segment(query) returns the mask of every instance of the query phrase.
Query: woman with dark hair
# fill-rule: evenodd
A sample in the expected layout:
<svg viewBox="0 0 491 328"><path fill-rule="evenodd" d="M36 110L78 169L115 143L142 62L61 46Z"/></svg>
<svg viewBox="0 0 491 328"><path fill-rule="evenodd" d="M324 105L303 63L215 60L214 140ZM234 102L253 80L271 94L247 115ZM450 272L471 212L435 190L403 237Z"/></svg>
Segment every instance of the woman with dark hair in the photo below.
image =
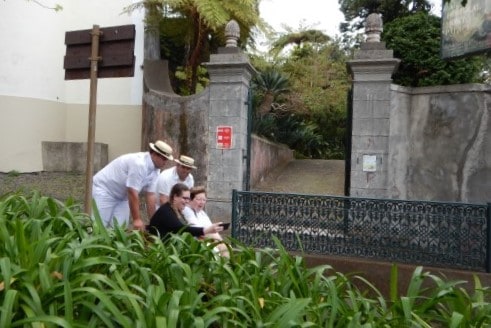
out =
<svg viewBox="0 0 491 328"><path fill-rule="evenodd" d="M177 183L172 188L169 196L169 200L157 210L150 220L150 224L147 228L150 233L158 235L163 239L165 239L169 233L187 232L197 237L203 236L209 234L217 233L223 230L223 227L218 222L207 227L194 227L186 225L182 212L190 199L190 189L185 184Z"/></svg>

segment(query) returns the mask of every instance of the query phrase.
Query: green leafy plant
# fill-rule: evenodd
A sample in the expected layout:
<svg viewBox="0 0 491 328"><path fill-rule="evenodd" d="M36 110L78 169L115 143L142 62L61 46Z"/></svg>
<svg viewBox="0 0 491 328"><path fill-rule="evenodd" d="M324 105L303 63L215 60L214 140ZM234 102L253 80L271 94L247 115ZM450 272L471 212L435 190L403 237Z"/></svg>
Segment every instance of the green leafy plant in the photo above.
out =
<svg viewBox="0 0 491 328"><path fill-rule="evenodd" d="M277 239L275 249L253 249L229 238L231 259L219 258L213 251L214 243L204 243L187 234L173 236L164 242L154 236L135 231L128 231L123 225L107 231L96 212L93 219L81 212L79 205L42 196L35 192L28 195L10 194L0 196L0 327L277 327L485 327L491 324L490 292L488 287L483 287L476 277L473 293L459 287L461 282L451 282L424 271L420 268L416 269L405 293L397 289L398 274L395 265L392 271L390 299L386 300L369 281L355 274L343 275L327 265L308 268L302 257L289 255Z"/></svg>

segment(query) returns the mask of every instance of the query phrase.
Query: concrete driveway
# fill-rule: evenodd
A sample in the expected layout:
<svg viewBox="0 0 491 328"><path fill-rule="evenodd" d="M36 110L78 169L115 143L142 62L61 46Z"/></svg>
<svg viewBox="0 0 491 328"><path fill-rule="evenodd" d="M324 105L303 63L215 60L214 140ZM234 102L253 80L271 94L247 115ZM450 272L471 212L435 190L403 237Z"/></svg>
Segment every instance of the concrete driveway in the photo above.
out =
<svg viewBox="0 0 491 328"><path fill-rule="evenodd" d="M304 159L300 160L294 160L288 163L285 167L276 170L270 174L262 181L250 189L256 191L277 192L305 194L314 194L327 195L344 196L345 164L345 160L321 160Z"/></svg>

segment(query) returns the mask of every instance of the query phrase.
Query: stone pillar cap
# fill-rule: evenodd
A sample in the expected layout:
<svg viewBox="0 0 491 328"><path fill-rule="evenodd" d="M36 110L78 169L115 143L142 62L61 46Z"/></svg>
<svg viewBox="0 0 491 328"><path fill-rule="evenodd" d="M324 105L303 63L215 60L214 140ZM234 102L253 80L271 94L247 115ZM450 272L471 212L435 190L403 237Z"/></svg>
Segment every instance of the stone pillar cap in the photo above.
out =
<svg viewBox="0 0 491 328"><path fill-rule="evenodd" d="M239 24L234 20L230 20L227 24L225 28L226 46L227 47L237 47L237 42L240 37L240 29Z"/></svg>
<svg viewBox="0 0 491 328"><path fill-rule="evenodd" d="M381 34L383 30L383 22L380 14L376 13L373 13L369 14L365 22L365 26L366 42L380 42L381 38Z"/></svg>

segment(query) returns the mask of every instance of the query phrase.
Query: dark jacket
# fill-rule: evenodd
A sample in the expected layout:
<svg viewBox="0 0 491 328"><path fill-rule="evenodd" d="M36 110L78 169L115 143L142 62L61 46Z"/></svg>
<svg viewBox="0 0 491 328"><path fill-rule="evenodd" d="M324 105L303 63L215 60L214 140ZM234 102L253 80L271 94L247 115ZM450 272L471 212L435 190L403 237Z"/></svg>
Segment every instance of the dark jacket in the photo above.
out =
<svg viewBox="0 0 491 328"><path fill-rule="evenodd" d="M204 235L204 227L194 227L183 224L178 217L183 215L177 213L171 206L170 202L166 202L164 205L160 206L158 210L153 215L147 228L148 232L158 236L159 234L162 239L165 239L169 233L187 232L191 234L196 237Z"/></svg>

